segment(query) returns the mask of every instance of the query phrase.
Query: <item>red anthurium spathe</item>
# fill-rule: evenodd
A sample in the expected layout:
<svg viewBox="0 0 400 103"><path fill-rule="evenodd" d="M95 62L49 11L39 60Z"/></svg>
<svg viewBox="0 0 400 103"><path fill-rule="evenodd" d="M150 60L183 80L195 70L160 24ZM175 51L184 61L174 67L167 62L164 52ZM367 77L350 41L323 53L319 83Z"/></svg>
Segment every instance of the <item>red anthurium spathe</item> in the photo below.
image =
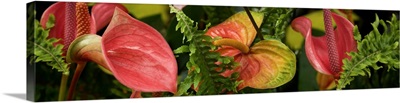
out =
<svg viewBox="0 0 400 103"><path fill-rule="evenodd" d="M92 20L99 21L103 21L101 22L96 22L96 31L97 31L103 28L108 25L108 24L111 20L112 16L114 12L115 7L117 7L121 9L126 12L128 12L128 11L122 4L114 3L101 3L93 5L92 9L91 13L92 12L91 16L95 19Z"/></svg>
<svg viewBox="0 0 400 103"><path fill-rule="evenodd" d="M356 42L353 36L353 29L354 25L350 21L343 17L331 12L332 11L324 9L324 14L325 33L326 32L324 36L318 37L312 36L311 27L311 22L308 18L304 17L299 17L293 20L291 24L292 28L297 31L301 33L305 38L305 49L307 57L311 64L317 71L326 75L332 76L336 79L338 79L342 70L342 64L343 66L342 60L346 58L350 59L350 57L345 53L356 50ZM337 27L334 31L332 25L332 17L337 26ZM327 80L332 81L332 79L319 79L322 80ZM327 77L325 76L318 76L321 77Z"/></svg>
<svg viewBox="0 0 400 103"><path fill-rule="evenodd" d="M141 92L167 92L176 93L177 89L177 63L171 49L170 48L166 41L159 32L150 26L140 21L133 18L121 9L116 7L110 23L102 36L96 35L84 35L79 37L72 42L67 53L67 61L70 62L84 63L88 61L94 62L110 70L117 80L124 85L132 89L131 98L137 98L141 97Z"/></svg>
<svg viewBox="0 0 400 103"><path fill-rule="evenodd" d="M252 46L251 45L256 36L257 32L254 28L247 14L243 11L233 15L222 23L209 29L206 34L212 37L221 37L223 38L214 42L215 45L221 45L221 48L216 50L224 56L230 56L234 57L235 62L239 62L240 66L232 70L228 70L221 74L224 76L230 76L234 72L239 72L239 79L244 81L238 86L238 90L242 89L246 87L250 87L260 89L275 88L284 84L291 80L294 77L296 69L296 61L294 53L285 45L279 41L275 40L263 40L256 43ZM258 27L261 25L264 16L262 13L252 12L251 13Z"/></svg>
<svg viewBox="0 0 400 103"><path fill-rule="evenodd" d="M53 4L44 11L42 16L41 17L40 23L43 28L47 28L46 24L50 16L50 14L52 14L56 16L54 27L49 31L49 37L60 38L65 38L63 37L65 36L60 34L64 34L64 30L65 16L65 2L59 2L54 4ZM64 45L64 40L62 39L57 42Z"/></svg>
<svg viewBox="0 0 400 103"><path fill-rule="evenodd" d="M122 10L117 8L110 23L103 35L102 40L102 47L104 56L114 76L124 85L136 91L143 92L152 92L167 91L175 94L177 90L177 64L172 51L166 41L159 32L150 26L140 21L133 18Z"/></svg>
<svg viewBox="0 0 400 103"><path fill-rule="evenodd" d="M116 4L104 4L100 3L94 5L97 7L92 9L92 16L90 16L86 3L66 2L58 2L53 4L48 8L44 12L41 18L40 23L46 29L46 23L51 13L55 16L55 22L54 27L50 29L49 38L56 38L61 40L56 44L63 44L64 46L63 50L66 52L71 42L78 36L89 33L94 34L99 30L96 24L103 24L101 25L107 24L111 20L103 19L96 19L99 18L112 18L112 13L115 9L102 9L105 8L113 8L117 7L124 8L123 11L127 12L126 8L120 5ZM101 5L102 8L98 8L96 5ZM105 14L102 13L105 12Z"/></svg>

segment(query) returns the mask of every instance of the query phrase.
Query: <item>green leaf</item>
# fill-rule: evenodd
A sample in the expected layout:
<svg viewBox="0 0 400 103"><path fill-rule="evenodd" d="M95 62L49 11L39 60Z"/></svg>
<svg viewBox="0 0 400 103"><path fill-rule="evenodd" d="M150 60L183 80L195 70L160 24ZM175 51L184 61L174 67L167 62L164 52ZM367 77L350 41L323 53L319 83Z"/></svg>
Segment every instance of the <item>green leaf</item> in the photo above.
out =
<svg viewBox="0 0 400 103"><path fill-rule="evenodd" d="M264 39L268 39L270 38L274 39L281 40L285 37L286 32L286 28L289 26L291 18L293 14L294 9L292 8L262 8L261 7L260 12L263 12L265 16L265 18L262 25L261 26L261 33L264 34ZM268 38L265 37L270 37ZM270 36L267 36L268 35Z"/></svg>
<svg viewBox="0 0 400 103"><path fill-rule="evenodd" d="M189 52L189 46L185 45L182 46L174 50L174 53L177 54Z"/></svg>
<svg viewBox="0 0 400 103"><path fill-rule="evenodd" d="M63 45L61 44L54 45L58 40L54 38L48 38L50 29L45 29L41 27L38 20L34 20L34 31L33 38L32 37L28 37L28 38L32 38L33 40L29 40L27 41L27 45L31 45L34 47L28 47L28 53L34 53L28 55L33 55L32 59L36 62L46 62L46 64L54 69L56 69L66 75L70 74L69 73L68 65L65 61L65 59L63 55L62 57L63 51L62 52ZM50 17L46 25L50 27L54 26L54 16L50 16ZM31 36L33 35L29 35L27 36Z"/></svg>
<svg viewBox="0 0 400 103"><path fill-rule="evenodd" d="M46 27L50 28L54 27L55 23L55 16L52 14L50 14L49 17L49 19L46 24Z"/></svg>
<svg viewBox="0 0 400 103"><path fill-rule="evenodd" d="M196 48L194 44L189 44L189 46L190 56L195 53L196 53Z"/></svg>
<svg viewBox="0 0 400 103"><path fill-rule="evenodd" d="M353 81L355 76L364 76L366 75L371 76L370 72L369 67L371 67L375 70L381 69L383 67L377 65L378 62L382 63L389 68L391 68L387 70L394 70L399 69L400 62L399 53L400 50L398 45L399 41L400 32L399 27L399 23L397 17L393 14L391 21L387 21L388 25L376 15L376 19L375 22L371 23L373 30L367 35L363 38L362 40L357 26L354 29L354 37L357 41L357 52L351 52L347 55L351 56L351 60L347 59L343 59L343 71L340 76L338 83L337 89L341 89L346 87L346 85L349 85L351 81ZM380 33L377 26L383 26L385 32Z"/></svg>
<svg viewBox="0 0 400 103"><path fill-rule="evenodd" d="M187 91L191 86L193 83L191 79L192 78L188 76L188 77L185 78L183 82L179 83L179 87L178 90L177 95L181 95L187 92Z"/></svg>
<svg viewBox="0 0 400 103"><path fill-rule="evenodd" d="M196 88L197 88L202 78L201 79L201 75L195 75L193 83L195 84L193 84L195 89Z"/></svg>

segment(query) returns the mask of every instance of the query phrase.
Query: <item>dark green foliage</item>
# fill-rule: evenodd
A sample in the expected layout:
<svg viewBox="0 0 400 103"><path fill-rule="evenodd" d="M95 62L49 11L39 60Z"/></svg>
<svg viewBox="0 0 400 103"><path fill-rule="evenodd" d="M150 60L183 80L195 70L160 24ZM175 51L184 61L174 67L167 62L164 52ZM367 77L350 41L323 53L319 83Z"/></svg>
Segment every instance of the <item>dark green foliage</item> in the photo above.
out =
<svg viewBox="0 0 400 103"><path fill-rule="evenodd" d="M172 17L171 18L171 22L168 27L167 31L167 35L165 39L166 39L172 50L174 50L182 46L183 45L187 45L188 43L183 41L184 35L184 34L179 31L175 30L177 29L175 28L178 23L178 22L176 19L176 15ZM183 10L188 17L195 21L199 22L199 24L200 28L204 28L202 24L205 24L202 22L200 22L204 15L204 12L202 6L195 6L187 5ZM189 53L183 53L178 55L177 55L176 59L178 64L178 73L181 74L187 72L186 65L186 64L189 60Z"/></svg>
<svg viewBox="0 0 400 103"><path fill-rule="evenodd" d="M112 81L115 86L116 84L116 87L110 89L111 93L112 93L118 96L118 97L125 98L129 97L132 92L132 89L130 89L127 87L123 85L117 80L114 80Z"/></svg>
<svg viewBox="0 0 400 103"><path fill-rule="evenodd" d="M203 8L207 16L206 15L207 19L208 20L204 21L213 24L210 26L213 26L219 24L227 19L232 15L236 13L235 8L235 7L218 6L203 6Z"/></svg>
<svg viewBox="0 0 400 103"><path fill-rule="evenodd" d="M97 64L92 62L88 62L79 79L76 88L75 94L73 98L75 100L84 100L107 99L115 99L128 98L132 94L131 90L116 80L114 76L105 73L100 69L98 68ZM50 67L43 62L41 62L36 64L36 81L35 94L36 98L35 101L57 101L58 94L60 85L61 76L62 74L57 72L53 70L49 70ZM71 78L73 76L68 76L70 77L68 81L67 88L70 84ZM70 64L71 68L75 68L76 64ZM72 69L70 75L73 75L75 69Z"/></svg>
<svg viewBox="0 0 400 103"><path fill-rule="evenodd" d="M165 27L162 22L163 22L162 19L161 14L157 14L157 15L150 16L139 20L143 22L144 22L152 27L162 34L164 38L166 37L166 33L167 31Z"/></svg>
<svg viewBox="0 0 400 103"><path fill-rule="evenodd" d="M184 45L174 50L175 54L188 52L190 57L188 62L186 63L189 73L183 81L179 83L178 90L178 95L191 95L191 93L188 93L189 88L193 85L194 88L198 88L196 95L212 95L219 94L226 90L236 92L236 88L240 82L235 81L239 74L235 73L230 77L224 77L219 74L223 72L227 69L231 69L238 64L233 61L233 57L225 57L216 52L212 52L218 48L211 43L217 38L211 38L210 36L204 35L207 29L203 30L198 30L197 22L196 25L192 19L185 15L183 11L176 10L174 7L170 6L171 10L171 13L176 13L176 16L178 23L176 26L176 30L180 30L180 32L184 34L183 41L189 45ZM217 65L216 62L220 62L222 64ZM215 70L219 68L222 70ZM206 28L210 25L209 23Z"/></svg>
<svg viewBox="0 0 400 103"><path fill-rule="evenodd" d="M59 90L60 84L60 79L62 74L57 71L47 69L50 68L47 64L43 62L40 62L35 64L35 72L36 70L35 79L35 84L34 93L35 97L34 101L57 101L58 97ZM58 79L55 79L56 78Z"/></svg>
<svg viewBox="0 0 400 103"><path fill-rule="evenodd" d="M265 17L264 21L263 19L263 23L261 26L261 32L264 36L264 39L268 39L270 38L280 40L282 40L285 36L286 29L290 23L290 21L292 18L294 9L292 8L262 8L258 10L264 13Z"/></svg>
<svg viewBox="0 0 400 103"><path fill-rule="evenodd" d="M371 79L371 70L368 68L373 68L373 70L378 70L383 68L383 67L387 68L387 72L392 71L397 71L400 65L399 56L399 39L400 33L398 20L394 14L391 21L384 22L383 20L379 20L378 16L376 16L376 20L372 23L373 29L371 32L362 39L360 34L356 25L354 31L354 36L357 41L357 52L351 52L347 54L351 56L351 60L347 59L343 60L344 65L343 66L343 70L344 70L341 74L340 79L338 83L337 89L341 89L344 88L353 81L355 76L369 76ZM377 29L380 24L383 28L383 34ZM381 64L385 66L378 65L378 63L383 63Z"/></svg>
<svg viewBox="0 0 400 103"><path fill-rule="evenodd" d="M342 89L360 89L379 88L388 88L399 87L399 82L395 82L398 81L399 81L399 74L400 74L398 70L396 71L393 70L389 71L388 70L388 69L384 64L383 68L382 68L378 70L373 70L373 68L368 68L371 72L371 76L366 76L368 75L362 76L356 76L355 75L354 80L351 81L351 84L345 86L347 87ZM378 65L383 65L380 63L378 63Z"/></svg>

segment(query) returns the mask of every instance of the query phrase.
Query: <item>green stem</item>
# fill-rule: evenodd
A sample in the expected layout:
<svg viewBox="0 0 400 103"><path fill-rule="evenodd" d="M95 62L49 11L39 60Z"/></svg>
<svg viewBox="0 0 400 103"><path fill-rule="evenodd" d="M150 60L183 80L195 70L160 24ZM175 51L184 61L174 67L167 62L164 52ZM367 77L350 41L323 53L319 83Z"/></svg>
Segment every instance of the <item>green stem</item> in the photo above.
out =
<svg viewBox="0 0 400 103"><path fill-rule="evenodd" d="M67 97L67 100L71 100L74 94L75 88L78 80L86 64L86 62L79 62L81 63L77 63L77 66L73 77L70 85Z"/></svg>
<svg viewBox="0 0 400 103"><path fill-rule="evenodd" d="M66 87L69 75L70 74L62 74L61 82L60 86L59 93L58 101L63 101L65 96Z"/></svg>

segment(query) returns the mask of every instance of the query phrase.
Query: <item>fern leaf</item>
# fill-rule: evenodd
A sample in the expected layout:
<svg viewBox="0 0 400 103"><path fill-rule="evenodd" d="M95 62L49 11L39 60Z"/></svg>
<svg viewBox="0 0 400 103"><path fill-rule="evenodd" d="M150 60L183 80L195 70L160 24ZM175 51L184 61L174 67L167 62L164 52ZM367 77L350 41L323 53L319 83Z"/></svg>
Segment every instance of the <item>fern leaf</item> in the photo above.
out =
<svg viewBox="0 0 400 103"><path fill-rule="evenodd" d="M376 18L375 22L371 23L373 30L367 35L362 40L357 26L355 26L354 31L354 36L357 41L357 52L351 52L347 55L351 56L351 60L347 59L343 59L343 71L338 82L337 90L339 90L350 84L350 83L354 78L356 76L360 76L371 75L369 68L370 67L377 70L383 67L377 65L378 62L382 63L388 66L389 70L398 70L400 65L399 56L399 37L400 33L398 20L394 14L391 20L385 23L382 19L381 21L376 14ZM380 25L383 27L384 31L382 34L379 32L378 27Z"/></svg>
<svg viewBox="0 0 400 103"><path fill-rule="evenodd" d="M47 65L52 67L52 69L56 69L66 75L68 75L69 74L68 65L65 61L64 57L62 56L63 50L62 52L63 45L61 44L54 45L58 40L54 38L48 38L49 34L49 29L45 29L41 27L38 20L34 20L34 27L33 36L32 34L28 34L28 39L27 43L28 47L27 49L28 53L28 57L31 57L31 61L38 62L46 62ZM49 21L47 24L51 28L54 22L54 16L50 16Z"/></svg>
<svg viewBox="0 0 400 103"><path fill-rule="evenodd" d="M264 20L262 25L261 26L261 32L263 34L264 39L273 39L282 40L285 36L286 28L289 26L294 9L292 8L262 8L258 11L265 13L264 14L266 18ZM265 35L266 33L268 35Z"/></svg>
<svg viewBox="0 0 400 103"><path fill-rule="evenodd" d="M196 95L206 95L217 94L221 92L225 89L228 89L228 91L235 91L239 83L236 80L237 76L233 76L229 78L224 77L219 74L227 69L231 69L238 64L234 62L232 57L225 57L216 52L211 52L217 48L211 43L218 38L211 38L210 36L204 35L208 27L212 24L208 24L205 30L198 30L197 24L187 16L183 13L185 12L176 9L172 6L170 6L171 10L170 13L176 13L176 16L178 23L176 26L176 30L180 30L180 32L184 34L184 38L188 38L186 39L182 40L188 44L174 50L175 54L177 54L185 52L189 52L190 57L186 65L190 72L183 82L179 83L178 95L187 94L192 94L187 92L193 84L197 90ZM221 68L223 70L216 71L217 68ZM216 62L220 62L222 64L217 65Z"/></svg>

